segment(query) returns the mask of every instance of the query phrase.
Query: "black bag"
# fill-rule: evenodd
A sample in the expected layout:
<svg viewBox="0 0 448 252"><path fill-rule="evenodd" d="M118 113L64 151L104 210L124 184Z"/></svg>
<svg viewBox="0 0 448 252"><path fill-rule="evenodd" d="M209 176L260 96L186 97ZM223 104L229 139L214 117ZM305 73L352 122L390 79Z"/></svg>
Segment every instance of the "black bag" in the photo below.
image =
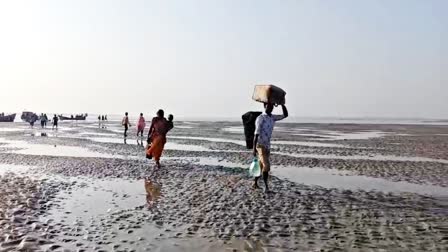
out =
<svg viewBox="0 0 448 252"><path fill-rule="evenodd" d="M247 149L253 149L253 144L255 133L256 126L255 123L258 116L262 114L262 112L252 112L251 111L242 115L242 119L244 128L244 132L245 136L246 144Z"/></svg>

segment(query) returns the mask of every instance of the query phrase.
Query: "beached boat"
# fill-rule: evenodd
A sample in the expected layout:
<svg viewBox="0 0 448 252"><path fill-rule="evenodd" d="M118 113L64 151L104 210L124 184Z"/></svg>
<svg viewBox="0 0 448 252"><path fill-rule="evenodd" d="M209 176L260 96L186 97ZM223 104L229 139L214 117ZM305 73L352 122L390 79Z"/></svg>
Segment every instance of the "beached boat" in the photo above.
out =
<svg viewBox="0 0 448 252"><path fill-rule="evenodd" d="M86 119L88 115L87 113L83 115L78 115L74 116L72 115L69 117L61 115L58 116L61 121L68 120L78 121L81 120L86 120Z"/></svg>
<svg viewBox="0 0 448 252"><path fill-rule="evenodd" d="M14 122L16 116L15 112L14 114L6 115L3 114L3 113L1 114L0 115L0 122Z"/></svg>
<svg viewBox="0 0 448 252"><path fill-rule="evenodd" d="M21 119L26 122L28 122L28 123L37 121L39 117L38 116L37 114L32 112L27 111L23 111L25 112L22 112Z"/></svg>

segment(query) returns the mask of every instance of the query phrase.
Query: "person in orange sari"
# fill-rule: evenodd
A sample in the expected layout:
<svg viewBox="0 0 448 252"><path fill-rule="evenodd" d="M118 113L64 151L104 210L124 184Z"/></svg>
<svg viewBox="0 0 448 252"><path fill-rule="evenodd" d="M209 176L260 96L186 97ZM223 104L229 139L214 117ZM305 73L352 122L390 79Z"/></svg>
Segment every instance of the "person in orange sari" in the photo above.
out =
<svg viewBox="0 0 448 252"><path fill-rule="evenodd" d="M160 109L157 113L157 117L153 117L151 124L148 134L148 138L147 141L149 145L147 149L146 154L149 159L153 157L156 163L157 168L161 167L160 163L160 159L163 152L164 146L166 142L166 134L173 128L173 124L168 122L164 116L164 111Z"/></svg>

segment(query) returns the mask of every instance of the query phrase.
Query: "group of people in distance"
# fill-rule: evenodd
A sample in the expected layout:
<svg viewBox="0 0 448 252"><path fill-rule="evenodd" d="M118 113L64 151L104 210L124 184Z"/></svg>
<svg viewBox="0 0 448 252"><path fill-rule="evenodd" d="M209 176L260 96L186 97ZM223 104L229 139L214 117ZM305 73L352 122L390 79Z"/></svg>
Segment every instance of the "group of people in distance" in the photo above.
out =
<svg viewBox="0 0 448 252"><path fill-rule="evenodd" d="M46 114L42 113L40 117L40 121L41 125L42 128L46 128L47 124L47 123L49 120ZM58 127L58 123L59 119L56 114L54 116L51 121L52 121L53 125L52 124L52 129L57 129ZM35 121L31 120L30 123L31 126L34 126L34 122ZM31 121L32 121L33 121L32 124Z"/></svg>
<svg viewBox="0 0 448 252"><path fill-rule="evenodd" d="M150 159L154 158L157 168L160 168L160 159L163 152L166 141L166 136L169 131L175 126L173 122L174 118L170 113L167 120L164 116L164 112L161 108L157 113L157 116L152 119L149 129L147 138L146 157ZM137 122L137 137L143 137L144 130L146 126L146 121L141 112L140 116ZM124 129L124 136L126 139L128 131L131 126L128 112L126 112L122 122Z"/></svg>
<svg viewBox="0 0 448 252"><path fill-rule="evenodd" d="M98 123L99 127L104 128L106 127L105 121L107 121L107 115L98 115Z"/></svg>

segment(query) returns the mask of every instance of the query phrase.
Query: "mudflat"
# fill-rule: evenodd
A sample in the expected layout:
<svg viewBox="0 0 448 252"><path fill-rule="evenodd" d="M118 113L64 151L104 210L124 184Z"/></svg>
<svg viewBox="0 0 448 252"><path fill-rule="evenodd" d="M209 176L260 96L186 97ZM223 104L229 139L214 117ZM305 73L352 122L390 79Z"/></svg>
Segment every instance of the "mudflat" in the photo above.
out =
<svg viewBox="0 0 448 252"><path fill-rule="evenodd" d="M155 170L153 162L146 159L144 153L145 139L137 138L135 129L131 128L128 139L124 139L120 122L108 122L105 129L89 122L73 124L68 122L61 125L59 130L33 128L21 123L0 123L0 251L20 250L25 251L64 251L286 251L333 250L372 251L382 250L395 251L444 251L448 249L448 126L440 125L334 124L306 124L278 123L274 132L272 150L272 176L270 181L273 192L269 194L251 188L252 179L247 170L252 159L251 152L245 149L242 125L236 122L175 122L175 128L169 135L160 170Z"/></svg>

